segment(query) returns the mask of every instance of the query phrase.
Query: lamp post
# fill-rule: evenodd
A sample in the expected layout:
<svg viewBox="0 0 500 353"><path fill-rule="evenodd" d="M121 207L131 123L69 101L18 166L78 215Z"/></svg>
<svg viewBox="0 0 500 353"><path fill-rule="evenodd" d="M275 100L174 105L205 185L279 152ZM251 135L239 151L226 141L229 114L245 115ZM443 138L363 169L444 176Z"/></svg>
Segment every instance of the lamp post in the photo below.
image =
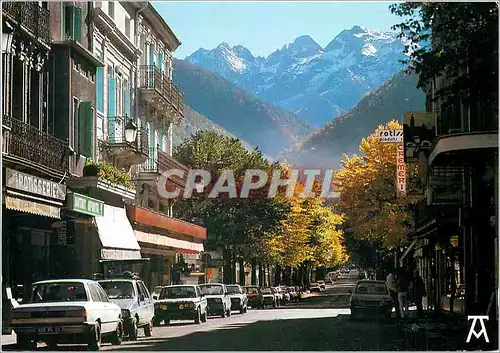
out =
<svg viewBox="0 0 500 353"><path fill-rule="evenodd" d="M135 142L137 137L137 125L130 119L127 123L125 127L125 138L126 142L131 143Z"/></svg>

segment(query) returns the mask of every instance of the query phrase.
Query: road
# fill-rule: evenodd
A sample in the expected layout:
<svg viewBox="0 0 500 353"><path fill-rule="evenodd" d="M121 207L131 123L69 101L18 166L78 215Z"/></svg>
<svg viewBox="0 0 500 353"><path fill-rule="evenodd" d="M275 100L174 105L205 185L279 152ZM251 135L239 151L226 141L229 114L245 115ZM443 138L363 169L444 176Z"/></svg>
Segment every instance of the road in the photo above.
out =
<svg viewBox="0 0 500 353"><path fill-rule="evenodd" d="M145 338L141 330L138 341L124 341L119 347L103 343L101 350L106 351L224 351L257 351L276 350L281 351L368 350L408 350L408 337L402 337L395 321L381 323L377 320L350 321L349 298L349 289L353 290L357 274L342 278L324 292L306 299L302 302L275 309L255 310L251 309L245 314L234 314L228 318L210 318L208 322L197 325L190 322L173 321L169 326L154 327L153 337ZM85 347L69 346L61 346L60 350L83 350ZM15 345L3 346L3 350L16 350ZM39 350L47 350L40 343Z"/></svg>

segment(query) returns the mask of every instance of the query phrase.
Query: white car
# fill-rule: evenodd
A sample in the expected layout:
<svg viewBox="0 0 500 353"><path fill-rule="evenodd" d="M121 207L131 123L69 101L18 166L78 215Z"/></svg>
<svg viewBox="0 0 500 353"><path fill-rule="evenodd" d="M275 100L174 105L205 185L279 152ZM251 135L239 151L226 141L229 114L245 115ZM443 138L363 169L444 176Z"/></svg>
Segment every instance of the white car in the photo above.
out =
<svg viewBox="0 0 500 353"><path fill-rule="evenodd" d="M367 280L361 280L357 282L354 293L351 293L350 303L351 315L351 319L355 319L361 316L370 315L382 316L384 318L390 318L392 310L393 304L392 298L388 289L385 281Z"/></svg>
<svg viewBox="0 0 500 353"><path fill-rule="evenodd" d="M267 306L271 306L274 308L278 307L279 305L276 288L271 287L265 287L261 289L261 292L263 300L262 307L260 308L264 308Z"/></svg>
<svg viewBox="0 0 500 353"><path fill-rule="evenodd" d="M321 292L321 287L319 283L315 282L310 285L310 292Z"/></svg>
<svg viewBox="0 0 500 353"><path fill-rule="evenodd" d="M320 284L320 289L323 291L327 290L326 289L326 284L324 280L319 280L321 281L318 281L319 286Z"/></svg>
<svg viewBox="0 0 500 353"><path fill-rule="evenodd" d="M101 286L96 281L77 279L68 279L64 280L48 280L32 283L32 296L29 302L22 304L12 310L11 326L17 335L17 346L23 350L35 350L38 342L45 342L51 351L59 344L86 344L90 350L100 350L102 338L107 338L113 344L117 345L121 344L123 333L123 327L120 307L109 300L107 295Z"/></svg>
<svg viewBox="0 0 500 353"><path fill-rule="evenodd" d="M279 287L273 287L275 291L275 295L277 300L278 305L285 304L285 297L281 287L277 286Z"/></svg>
<svg viewBox="0 0 500 353"><path fill-rule="evenodd" d="M228 295L231 301L231 310L235 311L239 310L240 314L247 313L248 298L246 293L244 289L239 285L235 284L236 285L226 285L227 291L228 291Z"/></svg>
<svg viewBox="0 0 500 353"><path fill-rule="evenodd" d="M208 308L208 315L221 315L221 317L231 316L231 301L225 284L215 283L211 283L207 284L202 284L198 286L206 297Z"/></svg>

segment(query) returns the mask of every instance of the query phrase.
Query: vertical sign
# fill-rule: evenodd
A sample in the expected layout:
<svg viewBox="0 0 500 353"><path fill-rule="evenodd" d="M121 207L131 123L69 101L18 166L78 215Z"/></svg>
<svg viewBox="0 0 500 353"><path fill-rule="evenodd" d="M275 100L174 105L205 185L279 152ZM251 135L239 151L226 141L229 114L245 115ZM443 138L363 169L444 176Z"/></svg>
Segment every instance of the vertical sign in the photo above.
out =
<svg viewBox="0 0 500 353"><path fill-rule="evenodd" d="M405 148L404 143L399 142L401 143L397 143L397 164L396 181L397 193L397 197L404 197L406 194L406 167L404 159L405 157Z"/></svg>

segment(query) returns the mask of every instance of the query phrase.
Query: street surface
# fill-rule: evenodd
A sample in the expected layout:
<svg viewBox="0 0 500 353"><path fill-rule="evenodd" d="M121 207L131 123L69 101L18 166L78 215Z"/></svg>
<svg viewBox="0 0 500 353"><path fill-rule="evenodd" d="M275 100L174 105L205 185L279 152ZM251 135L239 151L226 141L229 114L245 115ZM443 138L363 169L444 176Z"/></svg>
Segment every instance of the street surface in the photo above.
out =
<svg viewBox="0 0 500 353"><path fill-rule="evenodd" d="M414 337L410 339L408 335L402 335L395 320L383 323L376 320L350 321L349 298L348 289L353 290L358 275L357 271L351 271L350 275L343 276L333 285L329 285L326 291L314 295L299 303L295 303L281 308L260 310L251 309L245 314L234 313L230 318L209 318L208 322L197 325L190 322L173 321L169 326L154 327L153 337L145 338L141 329L138 341L125 341L119 346L113 346L104 342L100 350L107 351L117 350L122 351L248 351L257 350L261 351L274 350L279 351L322 350L398 350L431 349L428 345L414 347ZM60 346L60 350L85 350L84 346ZM3 350L16 350L16 344L2 346ZM39 350L47 350L45 346L39 343Z"/></svg>

